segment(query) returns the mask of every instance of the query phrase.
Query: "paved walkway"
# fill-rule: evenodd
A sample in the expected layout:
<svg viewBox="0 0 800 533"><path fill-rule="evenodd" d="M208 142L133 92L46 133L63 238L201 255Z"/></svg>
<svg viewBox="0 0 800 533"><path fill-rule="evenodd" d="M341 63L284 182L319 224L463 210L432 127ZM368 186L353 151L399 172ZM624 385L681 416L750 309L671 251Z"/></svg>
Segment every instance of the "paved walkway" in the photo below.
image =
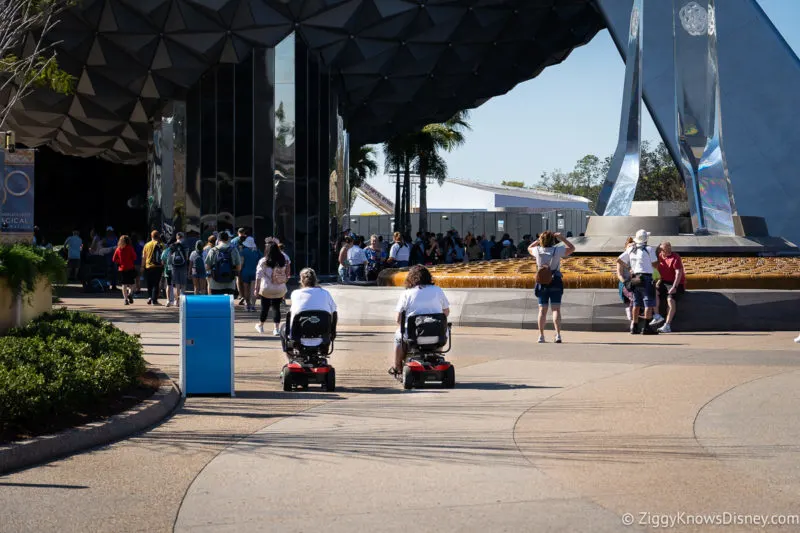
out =
<svg viewBox="0 0 800 533"><path fill-rule="evenodd" d="M537 345L532 331L460 328L455 331L452 361L458 366L455 390L428 389L405 392L385 373L390 357L391 328L345 329L333 358L340 387L335 394L280 392L277 376L282 360L275 338L255 334L252 315L241 313L236 322L237 398L189 398L174 416L152 430L113 445L0 478L0 531L324 531L621 531L623 514L634 513L634 520L680 520L678 513L800 514L800 418L796 413L800 392L800 354L789 333L707 334L634 337L624 334L566 333L564 345ZM150 362L175 376L177 368L176 310L123 306L115 299L73 299L66 302L70 307L99 312L130 332L141 333ZM724 531L799 531L800 526L759 528L738 525ZM709 527L682 526L681 531L709 531Z"/></svg>

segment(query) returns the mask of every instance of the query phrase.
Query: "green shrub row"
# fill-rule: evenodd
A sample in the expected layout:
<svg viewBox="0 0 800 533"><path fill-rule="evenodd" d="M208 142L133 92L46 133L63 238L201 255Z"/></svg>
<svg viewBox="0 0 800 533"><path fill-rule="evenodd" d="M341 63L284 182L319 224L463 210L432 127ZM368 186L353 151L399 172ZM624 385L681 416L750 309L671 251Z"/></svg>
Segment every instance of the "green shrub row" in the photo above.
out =
<svg viewBox="0 0 800 533"><path fill-rule="evenodd" d="M0 341L0 427L23 426L43 417L79 412L96 402L118 393L134 384L145 369L142 347L137 337L126 334L108 322L93 315L63 309L43 315L22 328L10 330Z"/></svg>

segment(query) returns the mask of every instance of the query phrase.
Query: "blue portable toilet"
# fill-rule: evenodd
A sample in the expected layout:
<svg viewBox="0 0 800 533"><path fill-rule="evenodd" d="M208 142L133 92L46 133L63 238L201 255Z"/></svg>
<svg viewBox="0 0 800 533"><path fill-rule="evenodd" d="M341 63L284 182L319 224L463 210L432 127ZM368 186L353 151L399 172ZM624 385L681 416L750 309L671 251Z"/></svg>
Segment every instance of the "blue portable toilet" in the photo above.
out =
<svg viewBox="0 0 800 533"><path fill-rule="evenodd" d="M234 397L234 306L233 297L229 295L189 296L184 295L181 299L180 315L181 333L180 368L180 386L184 397L188 394L229 394Z"/></svg>

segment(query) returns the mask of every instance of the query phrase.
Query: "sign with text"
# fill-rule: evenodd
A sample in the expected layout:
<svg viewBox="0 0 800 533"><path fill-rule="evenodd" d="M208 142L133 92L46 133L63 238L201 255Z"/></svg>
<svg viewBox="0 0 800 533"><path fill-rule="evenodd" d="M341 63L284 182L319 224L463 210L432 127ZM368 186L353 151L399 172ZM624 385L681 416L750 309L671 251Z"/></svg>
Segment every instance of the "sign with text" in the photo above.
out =
<svg viewBox="0 0 800 533"><path fill-rule="evenodd" d="M12 237L29 238L33 234L34 226L34 172L35 150L29 149L20 149L13 152L3 152L2 177L2 193L0 193L0 217L2 221L1 230L4 238Z"/></svg>

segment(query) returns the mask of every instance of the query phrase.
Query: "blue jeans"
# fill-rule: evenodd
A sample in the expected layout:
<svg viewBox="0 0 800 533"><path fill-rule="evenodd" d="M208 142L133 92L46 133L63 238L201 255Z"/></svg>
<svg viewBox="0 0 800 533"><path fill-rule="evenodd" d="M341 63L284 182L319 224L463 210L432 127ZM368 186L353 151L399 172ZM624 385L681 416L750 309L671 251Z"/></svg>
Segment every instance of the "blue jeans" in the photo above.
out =
<svg viewBox="0 0 800 533"><path fill-rule="evenodd" d="M538 298L538 302L540 306L546 306L550 304L556 305L560 305L561 303L564 290L562 277L560 272L553 272L553 275L551 283L547 285L541 285L537 284L535 288L535 294Z"/></svg>

